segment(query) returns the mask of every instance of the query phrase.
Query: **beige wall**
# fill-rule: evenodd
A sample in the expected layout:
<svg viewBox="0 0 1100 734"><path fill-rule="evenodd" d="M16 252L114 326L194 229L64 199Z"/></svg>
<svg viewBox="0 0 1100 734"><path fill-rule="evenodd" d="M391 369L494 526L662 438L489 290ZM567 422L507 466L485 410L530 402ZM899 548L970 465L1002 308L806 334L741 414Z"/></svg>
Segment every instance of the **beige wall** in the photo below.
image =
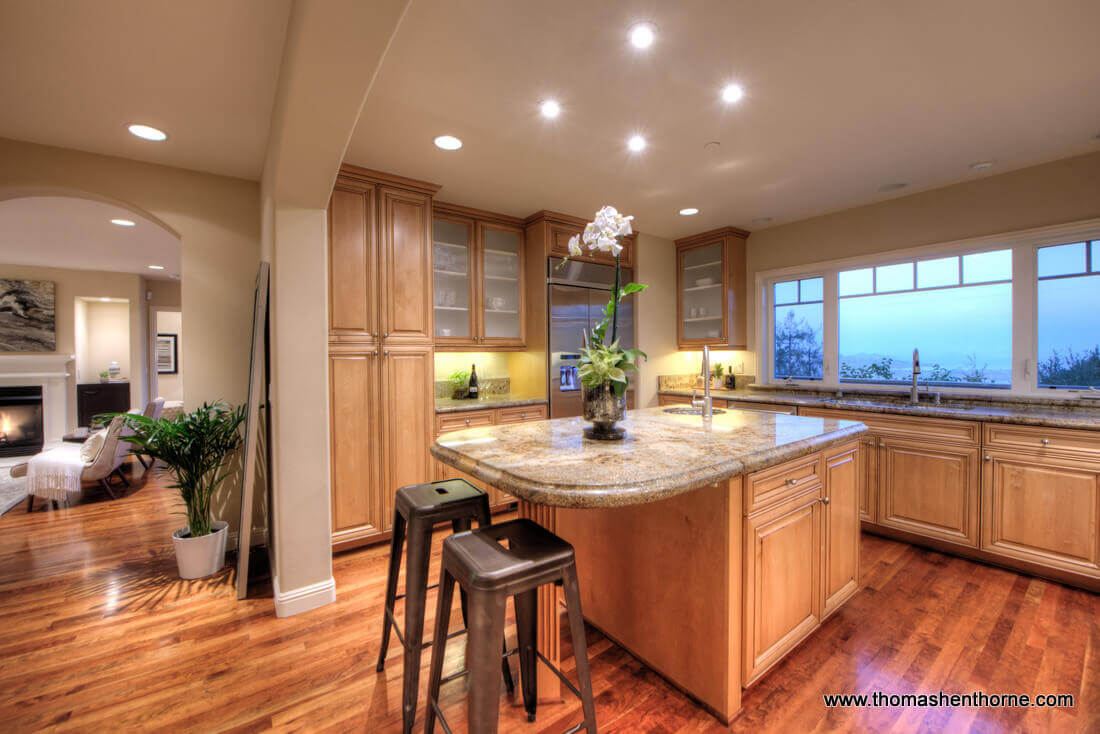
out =
<svg viewBox="0 0 1100 734"><path fill-rule="evenodd" d="M639 232L636 245L635 282L647 284L649 288L636 296L635 316L638 348L647 353L648 358L640 367L635 384L637 409L657 405L657 375L668 374L677 358L676 327L676 267L674 241Z"/></svg>
<svg viewBox="0 0 1100 734"><path fill-rule="evenodd" d="M142 278L134 274L0 264L0 277L50 281L55 283L56 354L78 355L78 334L88 334L88 305L112 306L94 301L90 303L78 299L118 298L128 300L124 306L128 312L129 330L128 358L136 369L123 368L123 374L131 378L131 405L136 406L144 405L146 374L141 367L146 353L144 330L146 324L143 305ZM68 381L66 431L72 430L76 426L75 386L78 381L98 382L98 372L108 367L109 359L94 371L91 364L72 363L68 369L72 374ZM84 329L78 329L78 309L84 317ZM83 349L85 356L92 354L88 349Z"/></svg>
<svg viewBox="0 0 1100 734"><path fill-rule="evenodd" d="M750 344L755 344L756 324L754 283L756 272L870 254L1100 217L1100 152L988 177L755 232L748 239L748 268Z"/></svg>
<svg viewBox="0 0 1100 734"><path fill-rule="evenodd" d="M182 305L181 286L178 280L143 279L143 285L148 297L147 305L152 306L177 307Z"/></svg>
<svg viewBox="0 0 1100 734"><path fill-rule="evenodd" d="M119 362L121 377L134 379L135 373L143 370L141 360L132 360L130 351L131 333L136 325L131 324L131 305L129 301L113 301L107 302L84 300L86 315L83 348L77 351L77 377L82 382L96 382L100 372L108 370L112 362Z"/></svg>
<svg viewBox="0 0 1100 734"><path fill-rule="evenodd" d="M191 332L183 347L189 368L185 378L185 391L190 405L219 398L239 403L246 400L253 288L258 262L260 231L259 185L253 182L53 147L0 139L0 200L38 193L82 195L118 204L164 225L181 238L181 301ZM144 293L134 300L144 304Z"/></svg>
<svg viewBox="0 0 1100 734"><path fill-rule="evenodd" d="M156 322L154 333L158 334L165 333L177 335L177 374L161 373L156 375L157 389L157 396L162 397L167 401L183 401L183 363L179 353L182 349L184 338L182 332L182 314L178 311L155 311Z"/></svg>

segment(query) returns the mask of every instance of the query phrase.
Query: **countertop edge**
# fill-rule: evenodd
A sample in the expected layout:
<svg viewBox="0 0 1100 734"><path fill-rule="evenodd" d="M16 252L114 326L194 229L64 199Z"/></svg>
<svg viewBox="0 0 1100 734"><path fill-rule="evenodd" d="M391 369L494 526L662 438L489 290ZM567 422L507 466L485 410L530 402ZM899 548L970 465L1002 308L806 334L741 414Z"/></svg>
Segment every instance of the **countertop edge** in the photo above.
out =
<svg viewBox="0 0 1100 734"><path fill-rule="evenodd" d="M1011 408L985 408L979 405L967 410L926 404L917 406L881 404L875 405L858 405L829 402L830 398L785 394L771 395L764 393L745 394L740 392L725 390L713 390L712 394L715 398L775 405L787 405L843 411L882 414L1019 425L1026 426L1100 431L1100 420L1069 413L1064 418L1048 413L1037 415L1022 407L1019 412L993 413L986 411L1015 411ZM690 396L692 391L687 389L659 390L658 395L683 397Z"/></svg>
<svg viewBox="0 0 1100 734"><path fill-rule="evenodd" d="M606 485L594 490L579 489L574 485L555 485L532 481L501 470L485 466L433 441L429 451L436 459L494 487L534 504L577 509L592 508L597 509L651 503L716 483L737 476L755 472L854 440L868 430L864 424L853 420L851 425L820 435L786 444L780 447L683 474L667 479L658 479L639 485Z"/></svg>
<svg viewBox="0 0 1100 734"><path fill-rule="evenodd" d="M547 398L510 398L502 400L471 401L466 405L456 405L440 407L434 405L434 413L442 414L514 407L520 407L528 405L545 405L549 402Z"/></svg>

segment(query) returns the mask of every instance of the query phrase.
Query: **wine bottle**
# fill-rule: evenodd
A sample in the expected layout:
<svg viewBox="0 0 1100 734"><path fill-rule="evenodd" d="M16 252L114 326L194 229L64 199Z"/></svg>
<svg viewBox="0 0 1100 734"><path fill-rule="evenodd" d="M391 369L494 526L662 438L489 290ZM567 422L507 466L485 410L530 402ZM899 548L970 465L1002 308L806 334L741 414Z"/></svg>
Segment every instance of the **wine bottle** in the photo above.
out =
<svg viewBox="0 0 1100 734"><path fill-rule="evenodd" d="M469 381L468 394L469 399L478 399L479 395L478 379L476 373L476 364L472 365Z"/></svg>

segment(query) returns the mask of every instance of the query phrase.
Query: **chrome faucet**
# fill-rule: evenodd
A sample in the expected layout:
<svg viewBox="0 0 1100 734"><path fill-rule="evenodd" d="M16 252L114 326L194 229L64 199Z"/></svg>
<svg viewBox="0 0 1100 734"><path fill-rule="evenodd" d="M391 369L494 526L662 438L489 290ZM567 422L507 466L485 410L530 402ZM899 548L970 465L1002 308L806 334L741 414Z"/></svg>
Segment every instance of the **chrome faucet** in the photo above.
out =
<svg viewBox="0 0 1100 734"><path fill-rule="evenodd" d="M701 400L697 400L695 396L695 390L693 390L691 406L701 408L701 413L704 421L710 421L713 417L713 404L711 395L710 378L710 350L709 345L704 345L702 356L702 374L704 386L704 396Z"/></svg>
<svg viewBox="0 0 1100 734"><path fill-rule="evenodd" d="M910 402L913 404L919 404L919 394L917 381L917 377L921 372L918 349L913 349L912 368L912 385L910 395Z"/></svg>

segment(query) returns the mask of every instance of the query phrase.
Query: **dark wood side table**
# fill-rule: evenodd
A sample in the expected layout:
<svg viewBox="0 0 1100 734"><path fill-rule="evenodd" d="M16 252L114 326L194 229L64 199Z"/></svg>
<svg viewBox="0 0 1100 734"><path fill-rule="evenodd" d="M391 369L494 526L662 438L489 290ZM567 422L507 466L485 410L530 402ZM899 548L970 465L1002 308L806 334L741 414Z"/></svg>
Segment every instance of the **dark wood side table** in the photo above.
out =
<svg viewBox="0 0 1100 734"><path fill-rule="evenodd" d="M85 427L90 426L94 416L106 413L126 412L131 408L130 401L130 382L95 383L77 384L77 400L78 426Z"/></svg>

